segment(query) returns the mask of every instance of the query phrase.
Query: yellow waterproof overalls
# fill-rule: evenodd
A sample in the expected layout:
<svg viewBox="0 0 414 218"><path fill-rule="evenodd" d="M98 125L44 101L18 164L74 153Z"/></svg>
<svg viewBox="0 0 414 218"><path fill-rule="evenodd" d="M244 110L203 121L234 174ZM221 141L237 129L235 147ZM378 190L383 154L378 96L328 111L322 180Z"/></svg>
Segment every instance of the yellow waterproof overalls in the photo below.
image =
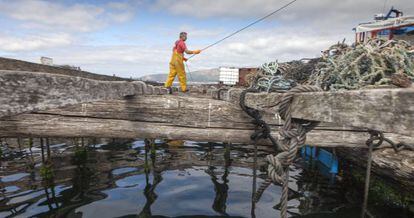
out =
<svg viewBox="0 0 414 218"><path fill-rule="evenodd" d="M173 82L175 78L177 75L180 83L181 89L184 93L187 89L186 80L186 75L183 60L184 62L184 54L177 53L177 49L174 49L173 52L169 65L170 71L166 82L165 83L165 87L169 88L170 87L171 87Z"/></svg>

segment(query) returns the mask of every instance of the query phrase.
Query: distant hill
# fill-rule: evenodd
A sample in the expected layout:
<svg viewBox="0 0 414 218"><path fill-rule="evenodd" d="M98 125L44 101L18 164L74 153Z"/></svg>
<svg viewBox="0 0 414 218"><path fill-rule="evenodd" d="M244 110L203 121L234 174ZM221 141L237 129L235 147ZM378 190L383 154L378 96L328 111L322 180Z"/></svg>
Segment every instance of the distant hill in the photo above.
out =
<svg viewBox="0 0 414 218"><path fill-rule="evenodd" d="M80 70L80 68L73 68L66 66L52 66L35 63L13 59L0 57L0 70L11 70L24 71L39 72L57 74L75 76L92 79L96 80L113 81L121 81L128 80L130 79L98 74Z"/></svg>
<svg viewBox="0 0 414 218"><path fill-rule="evenodd" d="M190 83L217 83L219 80L219 71L218 67L213 69L205 70L201 70L188 73L187 74L187 81ZM167 78L168 74L150 74L152 75L148 75L138 78L141 80L146 81L150 81L161 82L161 83L165 82L166 78ZM177 77L175 81L178 81Z"/></svg>

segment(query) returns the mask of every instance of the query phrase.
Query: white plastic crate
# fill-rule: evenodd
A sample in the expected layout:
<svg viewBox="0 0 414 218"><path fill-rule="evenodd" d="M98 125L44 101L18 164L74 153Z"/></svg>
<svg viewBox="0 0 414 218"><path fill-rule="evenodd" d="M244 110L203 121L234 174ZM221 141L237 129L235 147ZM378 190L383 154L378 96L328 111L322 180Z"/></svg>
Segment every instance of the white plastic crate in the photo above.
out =
<svg viewBox="0 0 414 218"><path fill-rule="evenodd" d="M219 81L227 85L235 85L239 80L239 70L238 68L220 67L219 70Z"/></svg>

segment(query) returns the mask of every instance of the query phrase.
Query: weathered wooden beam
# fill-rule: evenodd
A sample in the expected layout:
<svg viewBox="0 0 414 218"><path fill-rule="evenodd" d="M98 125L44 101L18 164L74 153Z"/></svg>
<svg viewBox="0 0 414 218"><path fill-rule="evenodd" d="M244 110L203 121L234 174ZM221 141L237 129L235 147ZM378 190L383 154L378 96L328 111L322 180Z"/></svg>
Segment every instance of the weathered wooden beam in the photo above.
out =
<svg viewBox="0 0 414 218"><path fill-rule="evenodd" d="M103 101L73 105L62 108L8 117L0 118L0 137L22 137L26 136L37 137L68 137L147 138L181 139L185 140L226 142L248 144L252 144L250 137L255 127L251 123L252 119L245 114L238 106L229 102L205 98L199 98L165 95L153 95L149 96L139 96L122 100ZM332 124L323 123L307 135L307 144L325 147L339 147L348 148L353 147L366 148L365 141L370 136L363 129L344 127L336 127ZM414 152L406 150L396 154L387 152L378 157L374 155L374 170L382 175L391 175L400 180L408 181L406 185L412 185L412 172L413 162L409 159ZM265 120L272 125L273 136L278 137L277 131L280 126L279 120L271 114L264 114ZM395 141L404 141L408 143L413 143L414 139L408 137L385 132L385 136ZM269 146L271 142L262 139L258 144ZM358 157L357 153L352 153L352 157ZM364 162L364 158L359 158Z"/></svg>
<svg viewBox="0 0 414 218"><path fill-rule="evenodd" d="M372 169L376 174L384 176L404 185L404 187L414 192L414 151L404 150L396 153L393 149L389 148L385 149L374 150L372 156ZM354 148L350 149L343 149L341 148L336 150L339 155L352 162L360 166L365 167L367 162L367 150L358 149Z"/></svg>
<svg viewBox="0 0 414 218"><path fill-rule="evenodd" d="M24 114L0 119L0 137L31 136L66 137L103 137L126 138L157 138L180 139L199 141L216 141L248 144L252 143L250 136L254 131L255 127L252 123L252 119L245 114L238 106L229 102L210 99L165 95L166 96L153 95L149 96L139 96L123 100L116 100L74 105L59 109L53 109L36 113ZM365 141L370 135L360 129L340 127L324 124L308 134L308 143L328 147L365 147ZM265 114L265 119L272 126L274 136L277 137L277 131L280 126L279 120L271 114ZM392 134L386 134L386 136L400 141L414 142L413 138ZM270 140L264 140L259 144L270 145Z"/></svg>
<svg viewBox="0 0 414 218"><path fill-rule="evenodd" d="M366 149L360 149L369 135L363 130L369 128L382 130L386 132L393 132L384 135L396 142L404 141L410 144L414 144L410 134L413 130L413 109L414 90L412 89L393 89L349 91L335 92L297 94L293 103L293 116L298 118L336 123L331 126L324 123L315 130L308 133L307 143L312 145L323 146L327 143L331 145L335 144L339 145L342 143L347 145L336 150L339 155L346 158L359 165L363 166L367 163L366 154ZM414 152L409 150L404 150L397 153L391 148L379 149L373 152L373 172L379 175L392 178L402 184L408 189L413 190L414 184L414 160L413 162ZM246 98L247 105L270 113L277 113L278 108L276 104L282 96L282 93L276 93L266 94L263 93L259 94L248 94ZM240 94L242 90L233 88L226 92L218 93L213 91L210 95L214 98L219 98L230 102L239 103ZM356 129L345 126L341 132L341 125L359 126L366 128ZM313 140L313 134L319 134L319 129L323 129L328 131L320 131L320 135L317 140ZM330 131L331 127L338 131ZM360 148L356 148L359 144Z"/></svg>
<svg viewBox="0 0 414 218"><path fill-rule="evenodd" d="M184 127L165 124L114 119L104 119L84 117L72 117L52 115L30 114L22 114L13 119L1 120L0 134L4 137L19 137L29 136L33 137L37 136L50 137L99 137L122 138L154 138L175 139L190 140L203 142L223 142L249 144L253 143L250 139L250 135L255 131L251 129L207 128ZM327 130L318 129L308 133L307 144L311 144L320 147L358 147L365 148L364 141L370 136L366 133L362 132ZM393 134L389 134L386 136L395 140L414 141L410 138ZM262 140L257 144L264 145L272 145L268 140ZM273 137L279 136L276 132L272 132Z"/></svg>
<svg viewBox="0 0 414 218"><path fill-rule="evenodd" d="M79 77L62 75L47 73L16 71L10 71L0 70L0 117L12 115L27 112L59 107L74 104L101 100L118 99L126 96L145 93L146 88L145 83L139 82L115 81L104 81L88 79Z"/></svg>
<svg viewBox="0 0 414 218"><path fill-rule="evenodd" d="M414 88L407 88L403 89L373 89L349 91L324 92L306 93L296 94L292 106L292 113L293 117L303 119L334 123L338 126L350 126L374 129L399 134L410 136L414 135ZM246 96L246 105L265 111L272 113L276 113L278 108L277 103L281 98L284 93L263 93L255 94L251 93ZM241 90L234 89L228 92L222 92L221 99L239 104L238 103ZM211 94L215 99L218 92L213 90Z"/></svg>
<svg viewBox="0 0 414 218"><path fill-rule="evenodd" d="M297 94L293 103L293 116L297 118L334 123L339 126L343 125L375 129L410 136L414 134L414 108L410 106L414 104L414 88L406 89L376 89L352 91L309 93ZM42 110L59 107L72 104L102 100L115 99L134 94L165 94L167 90L155 88L138 82L129 82L99 81L76 77L46 73L41 73L14 71L0 71L0 117L26 112ZM259 94L248 94L246 100L247 105L269 112L277 112L276 104L283 94L277 93L261 93ZM237 103L241 90L231 89L227 91L220 91L221 99ZM219 89L207 91L210 96L217 98Z"/></svg>

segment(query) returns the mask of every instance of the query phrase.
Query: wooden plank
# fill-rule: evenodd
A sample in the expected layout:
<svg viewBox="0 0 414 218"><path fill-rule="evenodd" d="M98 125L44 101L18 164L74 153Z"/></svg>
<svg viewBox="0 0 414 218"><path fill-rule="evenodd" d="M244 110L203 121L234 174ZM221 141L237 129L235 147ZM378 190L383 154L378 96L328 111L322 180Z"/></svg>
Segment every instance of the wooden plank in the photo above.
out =
<svg viewBox="0 0 414 218"><path fill-rule="evenodd" d="M350 126L368 128L410 136L414 134L414 88L407 88L403 89L377 89L346 91L328 92L306 93L296 94L292 106L292 114L294 118L334 123L338 126ZM276 113L278 109L277 104L283 95L282 93L263 93L255 94L251 93L246 96L246 105L271 113ZM238 103L241 90L233 89L229 96L228 92L222 93L221 99L235 103ZM211 96L218 96L212 89Z"/></svg>
<svg viewBox="0 0 414 218"><path fill-rule="evenodd" d="M156 138L173 139L190 140L203 142L223 142L249 144L253 143L250 139L250 135L255 131L251 129L205 128L186 127L170 125L163 123L156 123L111 119L106 119L83 117L78 117L38 114L23 114L0 122L0 133L1 137L94 137L127 138ZM369 135L363 132L320 130L314 130L308 134L307 143L321 147L358 147L365 148L365 140ZM397 140L414 141L410 138L393 134L388 134L387 137ZM271 145L270 141L266 140L259 141L259 145ZM272 132L273 137L278 137L277 132Z"/></svg>
<svg viewBox="0 0 414 218"><path fill-rule="evenodd" d="M25 112L49 109L78 103L112 99L116 99L131 95L140 94L146 89L145 84L138 82L116 81L105 81L95 80L78 77L45 73L17 71L10 71L0 70L0 117L4 116L8 116Z"/></svg>
<svg viewBox="0 0 414 218"><path fill-rule="evenodd" d="M294 100L294 104L300 107L295 107L292 112L294 117L299 118L306 118L312 120L316 119L321 121L335 123L339 125L357 126L401 134L409 136L414 135L414 89L374 89L370 90L366 90L342 92L324 92L317 94L304 94ZM308 108L303 111L299 108ZM316 99L324 99L317 102Z"/></svg>
<svg viewBox="0 0 414 218"><path fill-rule="evenodd" d="M250 135L254 132L255 126L251 123L252 119L245 114L238 106L228 102L204 98L199 98L165 95L166 96L154 95L150 96L140 96L123 100L117 100L74 105L59 109L53 109L46 111L4 118L0 119L0 137L31 136L70 137L103 137L126 138L158 138L179 139L199 141L214 141L251 144ZM310 134L306 143L329 147L365 147L365 140L370 136L365 132L359 129L342 127L334 127L328 124L323 124ZM264 114L265 119L271 126L275 137L280 126L279 120L271 114ZM386 134L387 137L408 142L414 142L413 138L392 134ZM270 141L266 140L259 143L265 145L270 145Z"/></svg>
<svg viewBox="0 0 414 218"><path fill-rule="evenodd" d="M326 92L297 94L293 103L292 117L334 123L338 126L351 126L368 128L410 136L414 134L414 88L406 89L377 89L350 91ZM31 111L36 111L65 106L78 103L121 98L125 96L137 94L167 94L164 88L159 90L139 82L117 82L99 81L76 77L46 73L25 72L17 71L0 71L0 117ZM246 100L247 105L272 113L277 111L276 104L283 94L277 93L261 93L259 94L248 94ZM237 104L239 95L241 91L236 89L220 92L220 98ZM207 90L207 95L217 98L217 90Z"/></svg>

